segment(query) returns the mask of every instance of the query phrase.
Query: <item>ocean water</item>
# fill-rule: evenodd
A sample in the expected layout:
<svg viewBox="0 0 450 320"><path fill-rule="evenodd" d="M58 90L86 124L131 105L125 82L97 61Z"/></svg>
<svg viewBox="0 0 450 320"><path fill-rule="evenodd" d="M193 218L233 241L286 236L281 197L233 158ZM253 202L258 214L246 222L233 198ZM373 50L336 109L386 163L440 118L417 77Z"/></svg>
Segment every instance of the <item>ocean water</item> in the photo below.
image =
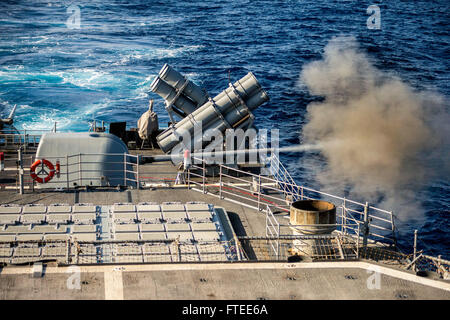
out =
<svg viewBox="0 0 450 320"><path fill-rule="evenodd" d="M416 90L433 90L446 97L450 95L449 79L450 59L449 37L450 5L449 1L318 1L314 0L214 1L154 1L150 0L120 1L68 1L11 0L0 2L0 114L4 116L17 104L16 127L28 129L49 129L56 120L59 130L85 131L90 120L123 121L134 127L138 118L147 108L149 98L154 98L160 121L165 124L169 119L158 96L149 93L149 85L164 63L168 63L206 89L213 97L228 85L228 71L232 80L237 80L251 70L271 97L271 101L255 111L256 125L260 128L275 128L280 130L280 146L300 143L299 136L305 121L306 106L318 98L296 85L303 66L309 62L320 59L324 48L330 39L337 36L354 36L379 69L396 75ZM420 247L431 254L450 256L450 185L448 175L442 177L417 194L424 209L425 221L406 221L402 223L400 245L406 251L411 251L413 229L419 229ZM298 158L308 154L284 154L280 157L298 182L316 187L313 174L299 165ZM379 5L382 29L367 29L368 5ZM78 12L80 19L79 28L73 28L77 20L67 20Z"/></svg>

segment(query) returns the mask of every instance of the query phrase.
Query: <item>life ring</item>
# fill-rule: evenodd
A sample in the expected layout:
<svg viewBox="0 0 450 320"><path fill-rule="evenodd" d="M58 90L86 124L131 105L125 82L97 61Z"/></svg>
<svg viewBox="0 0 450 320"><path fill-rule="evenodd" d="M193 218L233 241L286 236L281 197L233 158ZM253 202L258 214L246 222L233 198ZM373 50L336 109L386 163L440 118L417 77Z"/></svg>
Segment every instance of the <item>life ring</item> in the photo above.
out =
<svg viewBox="0 0 450 320"><path fill-rule="evenodd" d="M50 161L44 159L40 160L40 159L34 162L30 168L30 175L32 179L39 183L46 183L50 181L53 177L55 173L55 169L53 165ZM41 170L37 173L35 172L36 168L40 165L42 166ZM38 174L45 174L48 175L44 178L39 177ZM49 171L47 172L44 167L45 166L47 167Z"/></svg>

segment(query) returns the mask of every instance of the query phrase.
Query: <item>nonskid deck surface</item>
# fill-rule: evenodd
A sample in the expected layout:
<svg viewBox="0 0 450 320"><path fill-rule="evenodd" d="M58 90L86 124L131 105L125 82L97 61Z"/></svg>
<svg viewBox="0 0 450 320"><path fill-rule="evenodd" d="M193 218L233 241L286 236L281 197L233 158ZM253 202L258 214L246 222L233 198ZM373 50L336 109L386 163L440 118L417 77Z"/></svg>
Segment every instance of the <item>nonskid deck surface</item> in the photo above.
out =
<svg viewBox="0 0 450 320"><path fill-rule="evenodd" d="M0 206L0 262L16 264L41 260L55 260L63 263L90 264L101 263L127 263L189 261L227 261L236 257L231 254L227 241L234 236L228 232L231 230L225 210L202 203L193 202L184 204L172 202L160 204L144 202L139 204L120 204L97 206L91 204L63 205L54 205Z"/></svg>

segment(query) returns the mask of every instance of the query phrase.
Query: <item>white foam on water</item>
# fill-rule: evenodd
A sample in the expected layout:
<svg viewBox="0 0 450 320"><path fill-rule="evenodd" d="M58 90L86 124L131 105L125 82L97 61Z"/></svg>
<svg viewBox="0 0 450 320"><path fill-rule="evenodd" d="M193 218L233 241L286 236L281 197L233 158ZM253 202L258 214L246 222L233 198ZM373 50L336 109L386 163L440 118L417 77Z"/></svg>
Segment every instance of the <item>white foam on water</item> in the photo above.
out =
<svg viewBox="0 0 450 320"><path fill-rule="evenodd" d="M23 39L21 42L24 44L37 44L45 42L50 38L46 36L21 36L23 37L18 37L15 39Z"/></svg>
<svg viewBox="0 0 450 320"><path fill-rule="evenodd" d="M40 114L36 114L35 116L30 119L30 113L34 112L37 108L27 105L19 105L18 108L18 112L16 122L16 127L19 129L23 129L31 131L45 131L52 130L56 121L57 125L57 130L65 128L69 128L72 124L73 117L67 117L60 113L55 109L49 109Z"/></svg>
<svg viewBox="0 0 450 320"><path fill-rule="evenodd" d="M147 76L143 81L137 84L138 87L145 86L151 84L153 81L157 76L158 75L151 75Z"/></svg>
<svg viewBox="0 0 450 320"><path fill-rule="evenodd" d="M105 98L101 102L90 104L85 106L62 110L50 107L42 107L38 109L34 106L26 105L18 105L17 111L16 111L15 124L18 129L22 129L38 131L47 131L53 129L55 121L57 124L57 131L68 131L81 129L86 130L89 128L89 122L103 114L107 114L111 107L112 100ZM7 103L4 105L11 105Z"/></svg>
<svg viewBox="0 0 450 320"><path fill-rule="evenodd" d="M4 72L16 71L23 70L24 68L24 66L22 65L5 65L7 66L2 66L2 69L6 71ZM0 73L2 72L4 71L0 71Z"/></svg>
<svg viewBox="0 0 450 320"><path fill-rule="evenodd" d="M175 17L166 16L156 17L152 16L151 18L146 17L144 18L145 20L132 24L132 26L154 26L170 24L179 23L183 22L185 20L184 17L179 17L173 18Z"/></svg>

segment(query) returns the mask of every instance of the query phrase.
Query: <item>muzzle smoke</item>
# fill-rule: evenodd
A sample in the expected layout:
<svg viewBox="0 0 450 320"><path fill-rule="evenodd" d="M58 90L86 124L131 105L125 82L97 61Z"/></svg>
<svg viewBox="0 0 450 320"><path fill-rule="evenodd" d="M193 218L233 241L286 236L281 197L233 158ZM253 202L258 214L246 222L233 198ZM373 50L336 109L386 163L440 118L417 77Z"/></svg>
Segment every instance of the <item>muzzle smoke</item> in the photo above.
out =
<svg viewBox="0 0 450 320"><path fill-rule="evenodd" d="M412 205L415 192L436 177L447 179L449 171L449 128L450 118L446 108L445 98L434 92L418 92L397 77L380 71L371 62L367 54L361 51L356 40L352 37L339 37L331 40L325 48L322 60L307 64L302 71L299 82L300 86L306 86L312 95L322 96L324 101L311 103L307 108L307 123L303 128L302 136L304 143L319 144L323 147L320 153L327 159L327 164L317 171L317 178L323 187L345 187L353 196L362 197L371 202L381 200L380 206L395 210L401 217L415 209L417 213L417 203Z"/></svg>

